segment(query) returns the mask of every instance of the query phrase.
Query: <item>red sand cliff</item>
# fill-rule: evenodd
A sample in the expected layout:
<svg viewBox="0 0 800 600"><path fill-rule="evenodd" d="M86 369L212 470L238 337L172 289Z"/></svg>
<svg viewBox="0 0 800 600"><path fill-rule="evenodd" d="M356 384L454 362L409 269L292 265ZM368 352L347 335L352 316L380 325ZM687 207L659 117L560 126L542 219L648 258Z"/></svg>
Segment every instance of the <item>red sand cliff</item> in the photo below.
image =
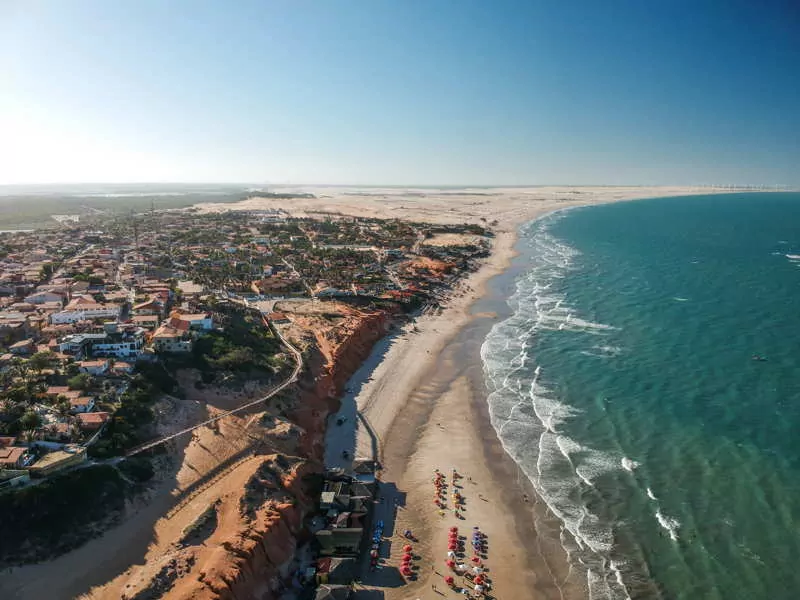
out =
<svg viewBox="0 0 800 600"><path fill-rule="evenodd" d="M238 507L229 502L218 510L218 524L215 532L201 548L189 547L178 550L170 565L172 577L159 591L169 588L165 595L143 595L143 591L156 591L153 586L127 598L138 600L159 597L171 599L224 600L270 600L281 587L291 565L305 516L313 509L315 499L305 493L304 476L322 471L326 416L337 407L337 398L347 381L369 354L375 342L387 333L393 312L388 310L364 312L339 304L337 319L307 313L293 315L293 323L288 332L294 342L304 349L306 368L287 416L303 430L297 452L302 458L273 455L258 457L258 468L247 484ZM184 571L174 568L173 564L186 565Z"/></svg>

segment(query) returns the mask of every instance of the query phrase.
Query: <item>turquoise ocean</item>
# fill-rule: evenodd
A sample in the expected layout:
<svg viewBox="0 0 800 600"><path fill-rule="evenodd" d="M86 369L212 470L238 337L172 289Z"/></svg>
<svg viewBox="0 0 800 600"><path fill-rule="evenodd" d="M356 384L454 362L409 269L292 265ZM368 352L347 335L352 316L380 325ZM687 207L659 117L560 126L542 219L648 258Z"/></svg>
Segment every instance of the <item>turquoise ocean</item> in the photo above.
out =
<svg viewBox="0 0 800 600"><path fill-rule="evenodd" d="M481 349L488 389L490 418L504 446L563 525L560 540L574 567L572 577L584 578L592 599L650 598L719 600L800 598L800 295L800 193L763 193L652 199L559 211L522 227L519 247L523 269L509 302L510 316L493 327Z"/></svg>

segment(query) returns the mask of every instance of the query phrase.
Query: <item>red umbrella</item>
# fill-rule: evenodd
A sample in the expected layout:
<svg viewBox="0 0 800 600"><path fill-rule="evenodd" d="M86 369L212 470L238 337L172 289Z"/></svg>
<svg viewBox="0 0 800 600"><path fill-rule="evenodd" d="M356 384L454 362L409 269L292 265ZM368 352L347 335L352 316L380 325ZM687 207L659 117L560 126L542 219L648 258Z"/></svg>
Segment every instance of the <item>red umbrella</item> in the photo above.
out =
<svg viewBox="0 0 800 600"><path fill-rule="evenodd" d="M458 532L458 527L454 526L450 528L450 531L453 532Z"/></svg>
<svg viewBox="0 0 800 600"><path fill-rule="evenodd" d="M484 579L482 575L477 575L474 579L474 583L477 584L482 584L484 581Z"/></svg>
<svg viewBox="0 0 800 600"><path fill-rule="evenodd" d="M407 553L403 555L402 559L407 560L405 559L410 560L413 558L412 554L408 553Z"/></svg>
<svg viewBox="0 0 800 600"><path fill-rule="evenodd" d="M452 576L448 576L443 580L449 585L453 585L454 583L454 579Z"/></svg>
<svg viewBox="0 0 800 600"><path fill-rule="evenodd" d="M455 563L453 560L449 559L445 561L446 565L451 568L455 567Z"/></svg>
<svg viewBox="0 0 800 600"><path fill-rule="evenodd" d="M451 542L448 546L448 549L451 550L456 550L458 546L455 542Z"/></svg>
<svg viewBox="0 0 800 600"><path fill-rule="evenodd" d="M412 550L412 546L407 544L403 546L403 551L406 552L411 552Z"/></svg>
<svg viewBox="0 0 800 600"><path fill-rule="evenodd" d="M480 557L476 556L473 556L471 559L472 562L478 564L482 561L481 560Z"/></svg>

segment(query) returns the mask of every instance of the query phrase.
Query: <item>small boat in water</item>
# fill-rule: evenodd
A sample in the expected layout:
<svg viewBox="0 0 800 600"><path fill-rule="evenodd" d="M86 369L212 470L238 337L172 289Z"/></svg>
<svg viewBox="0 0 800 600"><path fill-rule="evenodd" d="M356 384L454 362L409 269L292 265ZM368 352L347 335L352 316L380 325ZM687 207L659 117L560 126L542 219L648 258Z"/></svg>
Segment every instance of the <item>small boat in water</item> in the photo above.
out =
<svg viewBox="0 0 800 600"><path fill-rule="evenodd" d="M753 355L752 356L752 360L754 361L765 362L767 359L765 357L755 354Z"/></svg>

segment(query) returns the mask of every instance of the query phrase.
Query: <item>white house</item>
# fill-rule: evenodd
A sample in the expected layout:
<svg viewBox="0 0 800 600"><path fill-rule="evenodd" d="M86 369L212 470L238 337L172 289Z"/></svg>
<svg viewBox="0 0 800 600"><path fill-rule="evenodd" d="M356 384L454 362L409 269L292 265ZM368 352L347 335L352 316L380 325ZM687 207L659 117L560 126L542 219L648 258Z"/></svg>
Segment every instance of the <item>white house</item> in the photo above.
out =
<svg viewBox="0 0 800 600"><path fill-rule="evenodd" d="M121 306L116 304L106 304L98 303L90 297L83 296L79 296L65 306L64 310L50 315L50 322L55 325L72 323L85 320L91 320L101 318L106 318L117 319L121 311Z"/></svg>
<svg viewBox="0 0 800 600"><path fill-rule="evenodd" d="M96 356L123 358L136 358L142 351L144 344L144 329L138 328L135 330L122 333L113 333L108 335L105 339L94 341L91 346L90 352L92 356Z"/></svg>
<svg viewBox="0 0 800 600"><path fill-rule="evenodd" d="M81 361L77 363L80 372L96 376L102 375L108 372L110 365L108 359L96 359L94 360Z"/></svg>
<svg viewBox="0 0 800 600"><path fill-rule="evenodd" d="M70 412L75 413L87 413L94 409L95 403L94 398L86 396L78 396L80 397L73 398L69 400L70 404Z"/></svg>
<svg viewBox="0 0 800 600"><path fill-rule="evenodd" d="M48 303L57 303L62 306L65 299L65 295L50 291L38 291L24 298L25 303L37 305Z"/></svg>

